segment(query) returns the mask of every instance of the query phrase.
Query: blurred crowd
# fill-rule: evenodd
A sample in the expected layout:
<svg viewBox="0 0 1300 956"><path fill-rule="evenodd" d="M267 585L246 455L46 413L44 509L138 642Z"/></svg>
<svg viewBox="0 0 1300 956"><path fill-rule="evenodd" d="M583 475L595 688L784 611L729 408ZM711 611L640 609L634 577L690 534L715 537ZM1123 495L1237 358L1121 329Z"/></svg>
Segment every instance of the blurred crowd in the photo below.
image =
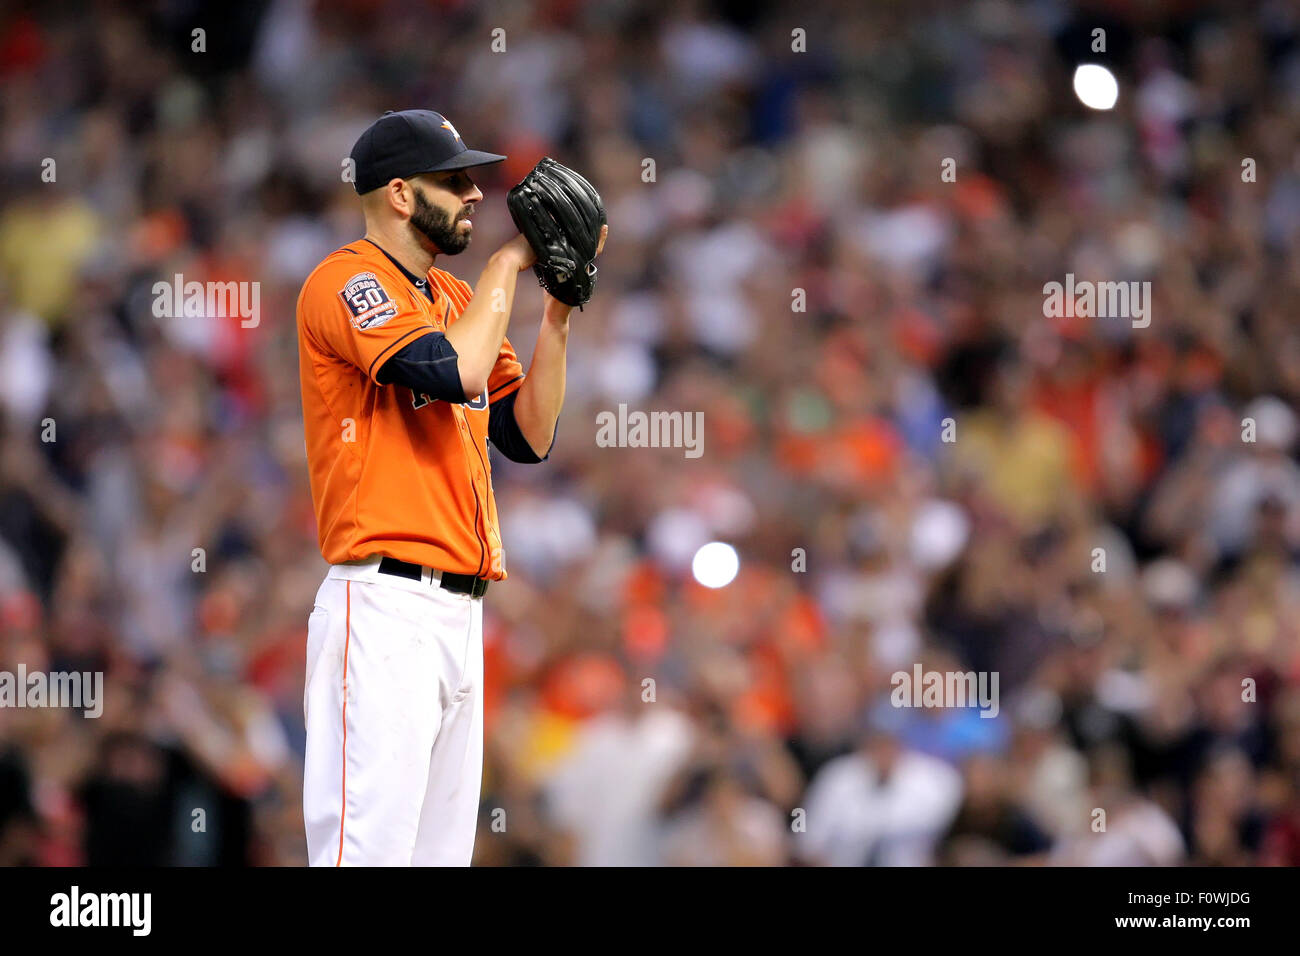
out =
<svg viewBox="0 0 1300 956"><path fill-rule="evenodd" d="M571 321L568 402L547 464L492 463L510 575L486 597L487 741L477 862L486 865L1300 865L1300 467L1297 463L1300 327L1300 11L1292 2L733 2L171 2L9 5L0 26L0 669L104 671L104 716L54 709L0 709L0 864L303 864L301 800L303 657L308 612L323 574L305 469L293 303L310 268L363 229L343 163L357 134L384 109L437 108L475 145L511 157L487 169L472 249L436 264L473 283L488 254L512 233L502 193L544 154L583 170L603 191L612 228L595 302ZM704 451L596 446L596 414L619 407L704 412ZM888 703L893 672L997 672L1001 708L898 709ZM1044 315L1044 283L1149 280L1152 322ZM155 316L153 283L187 280L260 282L260 319ZM711 539L734 543L742 562L735 583L713 591L692 580L691 557ZM1121 82L1114 111L1085 110L1069 86L1078 62L1105 63ZM541 293L524 277L508 335L526 363L541 315Z"/></svg>

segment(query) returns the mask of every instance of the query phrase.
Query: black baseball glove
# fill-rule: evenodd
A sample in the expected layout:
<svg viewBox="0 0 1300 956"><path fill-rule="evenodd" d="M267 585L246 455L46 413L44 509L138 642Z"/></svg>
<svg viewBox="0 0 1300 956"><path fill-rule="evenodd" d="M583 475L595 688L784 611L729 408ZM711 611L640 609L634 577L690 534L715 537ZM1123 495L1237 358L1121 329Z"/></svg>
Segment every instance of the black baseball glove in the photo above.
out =
<svg viewBox="0 0 1300 956"><path fill-rule="evenodd" d="M585 178L546 156L507 194L507 205L516 226L537 255L534 271L544 289L563 304L580 307L592 298L598 273L595 263L602 228L606 223L606 214L599 194Z"/></svg>

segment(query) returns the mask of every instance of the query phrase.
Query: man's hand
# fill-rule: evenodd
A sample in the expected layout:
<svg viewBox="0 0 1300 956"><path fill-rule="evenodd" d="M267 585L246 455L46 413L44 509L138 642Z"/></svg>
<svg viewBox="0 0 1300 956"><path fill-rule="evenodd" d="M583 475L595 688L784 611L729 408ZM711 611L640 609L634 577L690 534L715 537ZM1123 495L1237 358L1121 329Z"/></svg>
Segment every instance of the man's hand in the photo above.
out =
<svg viewBox="0 0 1300 956"><path fill-rule="evenodd" d="M521 234L516 236L502 246L493 254L493 258L501 258L515 266L516 271L523 271L533 266L536 261L536 254L525 237Z"/></svg>

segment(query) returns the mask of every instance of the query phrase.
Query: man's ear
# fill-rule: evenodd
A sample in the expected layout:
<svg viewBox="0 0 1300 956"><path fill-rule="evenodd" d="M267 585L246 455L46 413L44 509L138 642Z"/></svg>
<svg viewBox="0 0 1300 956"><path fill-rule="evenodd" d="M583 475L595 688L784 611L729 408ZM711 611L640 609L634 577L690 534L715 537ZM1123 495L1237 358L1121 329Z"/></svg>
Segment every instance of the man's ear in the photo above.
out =
<svg viewBox="0 0 1300 956"><path fill-rule="evenodd" d="M414 212L414 195L410 181L399 178L393 178L386 186L386 197L389 205L393 210L401 215L408 217Z"/></svg>

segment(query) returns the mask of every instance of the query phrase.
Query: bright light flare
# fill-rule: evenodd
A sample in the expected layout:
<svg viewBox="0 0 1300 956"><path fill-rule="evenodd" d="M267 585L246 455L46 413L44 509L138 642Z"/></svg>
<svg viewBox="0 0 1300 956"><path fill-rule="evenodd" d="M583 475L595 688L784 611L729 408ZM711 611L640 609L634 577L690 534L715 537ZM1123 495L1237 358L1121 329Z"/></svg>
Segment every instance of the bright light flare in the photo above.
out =
<svg viewBox="0 0 1300 956"><path fill-rule="evenodd" d="M1073 79L1074 90L1080 101L1087 107L1098 110L1108 110L1113 108L1118 98L1118 83L1114 75L1105 67L1094 64L1083 64L1076 69Z"/></svg>
<svg viewBox="0 0 1300 956"><path fill-rule="evenodd" d="M704 545L697 550L692 561L692 573L696 581L703 586L715 589L724 587L734 581L739 569L739 558L735 548L726 543L714 541Z"/></svg>

